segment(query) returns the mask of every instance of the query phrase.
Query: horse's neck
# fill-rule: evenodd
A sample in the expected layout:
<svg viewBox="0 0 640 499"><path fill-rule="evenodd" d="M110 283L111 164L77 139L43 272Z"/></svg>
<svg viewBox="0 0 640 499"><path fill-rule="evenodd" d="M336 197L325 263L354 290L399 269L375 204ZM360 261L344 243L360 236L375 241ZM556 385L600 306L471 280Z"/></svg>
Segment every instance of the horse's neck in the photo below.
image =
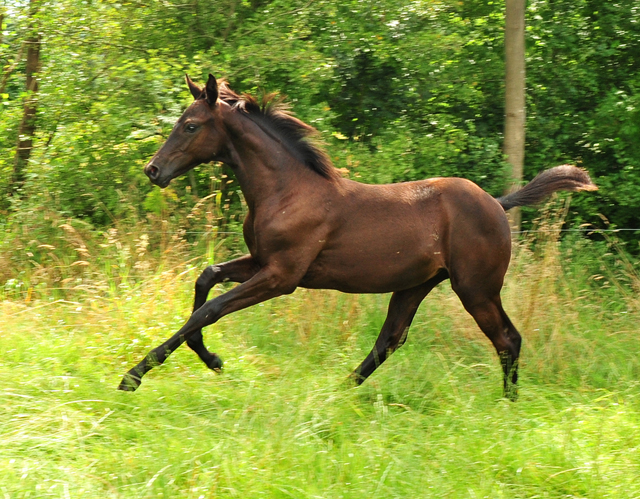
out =
<svg viewBox="0 0 640 499"><path fill-rule="evenodd" d="M237 116L231 124L232 130L232 144L233 168L248 206L253 211L258 205L275 197L288 197L293 191L302 192L309 181L310 173L315 174L303 165L297 164L298 161L282 142L273 135L265 131L248 117Z"/></svg>

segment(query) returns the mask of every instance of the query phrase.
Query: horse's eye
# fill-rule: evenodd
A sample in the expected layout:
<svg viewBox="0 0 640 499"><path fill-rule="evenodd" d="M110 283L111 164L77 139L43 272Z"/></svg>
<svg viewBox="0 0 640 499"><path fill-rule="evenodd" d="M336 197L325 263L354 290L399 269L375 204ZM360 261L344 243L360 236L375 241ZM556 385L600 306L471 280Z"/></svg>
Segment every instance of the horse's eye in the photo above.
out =
<svg viewBox="0 0 640 499"><path fill-rule="evenodd" d="M197 126L193 124L187 124L185 127L185 131L189 133L192 133L196 131L197 130Z"/></svg>

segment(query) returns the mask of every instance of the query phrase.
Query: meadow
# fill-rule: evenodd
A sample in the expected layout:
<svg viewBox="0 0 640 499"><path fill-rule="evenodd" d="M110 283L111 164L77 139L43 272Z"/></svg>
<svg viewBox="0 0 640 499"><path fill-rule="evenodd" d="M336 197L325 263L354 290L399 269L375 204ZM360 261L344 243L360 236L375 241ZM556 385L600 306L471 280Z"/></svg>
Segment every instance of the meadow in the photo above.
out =
<svg viewBox="0 0 640 499"><path fill-rule="evenodd" d="M384 319L389 296L347 295L335 292L304 290L228 316L205 331L205 343L226 362L221 375L208 370L185 345L146 377L137 393L116 391L121 376L144 355L180 327L190 313L194 280L206 265L225 255L221 248L139 263L133 241L129 260L121 258L124 244L112 234L113 260L83 261L96 271L91 281L61 290L6 284L0 304L0 497L8 498L317 498L640 498L640 414L639 281L635 264L610 246L574 237L561 241L552 229L518 240L503 293L505 308L524 337L520 369L520 399L514 403L503 399L499 361L491 346L445 282L428 296L416 316L407 341L362 387L352 388L345 379L371 348ZM125 278L135 265L141 278ZM219 285L211 293L220 294L228 285Z"/></svg>

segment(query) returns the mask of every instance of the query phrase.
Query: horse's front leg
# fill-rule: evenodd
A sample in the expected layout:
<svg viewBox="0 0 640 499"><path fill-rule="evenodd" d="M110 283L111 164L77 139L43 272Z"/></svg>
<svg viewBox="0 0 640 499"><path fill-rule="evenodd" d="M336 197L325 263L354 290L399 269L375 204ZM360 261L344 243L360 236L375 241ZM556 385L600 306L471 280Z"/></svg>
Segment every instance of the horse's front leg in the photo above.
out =
<svg viewBox="0 0 640 499"><path fill-rule="evenodd" d="M192 313L186 324L167 341L150 351L144 359L124 376L118 388L127 391L134 391L141 383L141 378L154 367L163 363L169 355L198 331L204 327L213 324L225 315L275 297L293 292L297 285L301 276L285 271L273 265L266 265L257 272L253 277L229 291L215 298L208 301Z"/></svg>
<svg viewBox="0 0 640 499"><path fill-rule="evenodd" d="M247 281L251 278L259 271L260 267L250 254L237 259L207 267L198 278L195 285L195 296L193 310L194 312L200 308L207 300L209 292L216 284L229 281L238 283L242 283ZM202 329L200 328L193 333L187 340L188 345L210 369L217 370L222 367L222 362L219 356L215 353L209 352L203 342Z"/></svg>

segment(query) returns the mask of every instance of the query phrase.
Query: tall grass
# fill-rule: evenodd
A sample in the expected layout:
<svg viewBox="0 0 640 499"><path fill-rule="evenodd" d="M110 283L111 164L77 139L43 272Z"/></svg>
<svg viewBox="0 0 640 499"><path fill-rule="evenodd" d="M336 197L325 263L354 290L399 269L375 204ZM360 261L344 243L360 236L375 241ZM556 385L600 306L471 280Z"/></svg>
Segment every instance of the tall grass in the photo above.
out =
<svg viewBox="0 0 640 499"><path fill-rule="evenodd" d="M106 234L100 258L86 259L93 275L81 275L84 285L64 288L54 281L39 286L26 278L20 291L6 286L0 308L0 495L5 497L120 498L212 498L217 497L332 498L379 497L640 498L640 364L637 332L639 304L634 263L585 240L558 241L556 213L541 216L541 232L516 244L503 295L505 308L524 336L519 401L513 404L502 399L500 366L495 352L445 282L429 295L418 312L407 341L361 388L351 388L344 379L372 347L385 316L388 297L304 290L231 315L204 331L206 342L225 359L225 369L220 376L206 369L188 348L178 349L165 364L149 373L137 393L124 393L114 390L123 374L154 346L178 329L189 315L195 278L208 262L194 256L185 237L166 254L136 256L141 232ZM208 258L221 258L222 247L211 246ZM134 267L141 260L150 263L146 269ZM223 292L227 285L219 285L211 295ZM130 253L119 257L126 244Z"/></svg>

